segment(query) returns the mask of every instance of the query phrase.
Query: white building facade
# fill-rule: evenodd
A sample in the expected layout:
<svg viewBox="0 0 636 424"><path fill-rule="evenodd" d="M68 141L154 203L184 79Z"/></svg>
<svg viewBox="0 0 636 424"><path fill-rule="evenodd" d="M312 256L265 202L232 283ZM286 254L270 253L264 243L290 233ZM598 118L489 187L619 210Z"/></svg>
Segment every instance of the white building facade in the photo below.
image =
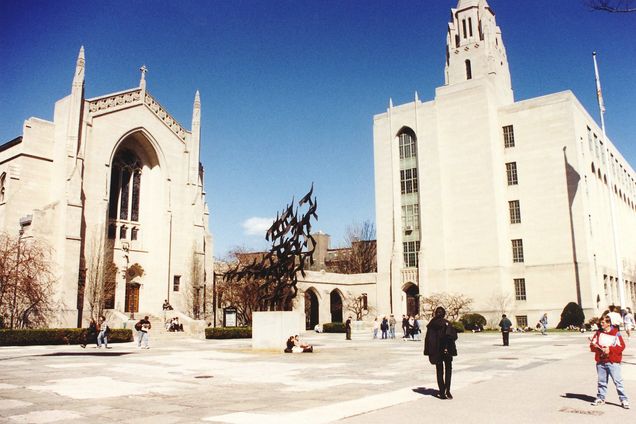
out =
<svg viewBox="0 0 636 424"><path fill-rule="evenodd" d="M485 0L460 0L448 25L445 85L436 89L435 100L422 102L416 97L410 104L390 105L387 111L374 117L374 153L378 264L377 287L378 310L387 313L418 313L419 297L437 293L458 293L474 298L473 309L493 319L503 311L516 318L517 326L533 325L546 311L555 326L563 308L569 301L581 304L587 317L597 316L610 304L619 304L619 288L609 200L615 208L614 221L618 229L617 242L623 274L625 306L634 306L636 283L636 173L569 90L515 103L504 42L493 11Z"/></svg>
<svg viewBox="0 0 636 424"><path fill-rule="evenodd" d="M107 308L127 315L136 312L159 315L167 298L175 309L191 314L198 304L192 297L202 296L207 276L206 270L212 270L212 238L208 228L208 213L203 185L203 169L199 162L200 140L200 102L198 91L194 100L191 131L184 128L147 92L144 67L139 87L91 99L84 99L84 51L82 47L78 57L70 95L56 102L53 122L31 117L25 121L23 135L0 147L0 177L2 193L0 204L0 229L12 234L17 233L19 218L32 214L32 222L24 237L43 240L52 248L55 279L55 301L59 306L59 313L51 326L74 326L87 319L85 291L91 280L91 269L100 257L107 264L113 263L118 271L111 276L115 284L108 294Z"/></svg>

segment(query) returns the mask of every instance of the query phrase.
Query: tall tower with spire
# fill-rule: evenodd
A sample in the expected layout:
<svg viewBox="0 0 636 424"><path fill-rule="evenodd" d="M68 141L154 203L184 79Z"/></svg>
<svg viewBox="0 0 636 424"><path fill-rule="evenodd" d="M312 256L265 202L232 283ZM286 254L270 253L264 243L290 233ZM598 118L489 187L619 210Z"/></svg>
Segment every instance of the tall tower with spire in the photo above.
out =
<svg viewBox="0 0 636 424"><path fill-rule="evenodd" d="M448 25L445 73L445 85L459 84L466 81L487 78L495 85L499 95L506 104L514 102L507 56L500 29L497 25L494 12L485 0L459 0L457 8L451 9L451 20Z"/></svg>

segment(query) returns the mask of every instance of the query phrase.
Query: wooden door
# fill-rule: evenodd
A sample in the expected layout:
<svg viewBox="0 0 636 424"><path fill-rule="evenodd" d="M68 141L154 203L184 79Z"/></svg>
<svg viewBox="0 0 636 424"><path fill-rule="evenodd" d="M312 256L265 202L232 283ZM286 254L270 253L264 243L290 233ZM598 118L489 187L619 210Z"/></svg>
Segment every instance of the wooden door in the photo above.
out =
<svg viewBox="0 0 636 424"><path fill-rule="evenodd" d="M139 284L131 283L126 285L126 293L125 312L138 312L139 308Z"/></svg>

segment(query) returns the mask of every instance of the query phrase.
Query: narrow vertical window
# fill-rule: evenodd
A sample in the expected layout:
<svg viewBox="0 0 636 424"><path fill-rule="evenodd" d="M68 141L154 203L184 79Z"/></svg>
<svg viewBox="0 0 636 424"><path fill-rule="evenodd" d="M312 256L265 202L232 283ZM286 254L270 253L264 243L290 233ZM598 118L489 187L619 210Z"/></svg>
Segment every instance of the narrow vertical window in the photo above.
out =
<svg viewBox="0 0 636 424"><path fill-rule="evenodd" d="M399 145L400 159L403 159L412 157L416 157L416 142L415 138L410 134L406 133L402 133L399 137Z"/></svg>
<svg viewBox="0 0 636 424"><path fill-rule="evenodd" d="M588 140L589 148L590 153L593 153L594 148L593 141L592 132L590 128L591 127L587 127L587 136Z"/></svg>
<svg viewBox="0 0 636 424"><path fill-rule="evenodd" d="M414 193L418 191L417 168L413 168L400 171L401 181L401 194Z"/></svg>
<svg viewBox="0 0 636 424"><path fill-rule="evenodd" d="M507 181L508 185L516 185L518 184L518 180L517 167L516 162L509 162L511 163L506 163Z"/></svg>
<svg viewBox="0 0 636 424"><path fill-rule="evenodd" d="M123 224L120 228L120 237L118 237L122 240L125 240L127 237L127 227L124 225Z"/></svg>
<svg viewBox="0 0 636 424"><path fill-rule="evenodd" d="M0 203L4 202L5 200L5 192L6 176L6 172L3 172L0 176Z"/></svg>
<svg viewBox="0 0 636 424"><path fill-rule="evenodd" d="M173 278L173 291L178 292L180 289L180 280L181 276L179 275L175 275Z"/></svg>
<svg viewBox="0 0 636 424"><path fill-rule="evenodd" d="M466 76L467 80L468 80L472 79L472 73L471 64L470 60L467 59L465 62L466 70Z"/></svg>
<svg viewBox="0 0 636 424"><path fill-rule="evenodd" d="M513 125L503 126L504 143L504 147L506 148L510 148L515 146L514 132Z"/></svg>
<svg viewBox="0 0 636 424"><path fill-rule="evenodd" d="M466 19L462 19L463 34L463 38L467 38L467 34Z"/></svg>
<svg viewBox="0 0 636 424"><path fill-rule="evenodd" d="M512 246L513 262L516 263L523 263L524 261L524 255L522 239L513 239L512 242Z"/></svg>
<svg viewBox="0 0 636 424"><path fill-rule="evenodd" d="M510 221L511 224L521 223L520 209L520 205L519 200L512 200L514 201L509 201L509 205Z"/></svg>
<svg viewBox="0 0 636 424"><path fill-rule="evenodd" d="M520 301L524 301L527 300L526 297L526 290L525 279L523 278L515 278L514 280L515 294L515 299Z"/></svg>
<svg viewBox="0 0 636 424"><path fill-rule="evenodd" d="M468 23L469 35L471 38L473 35L472 19L470 16L468 19Z"/></svg>

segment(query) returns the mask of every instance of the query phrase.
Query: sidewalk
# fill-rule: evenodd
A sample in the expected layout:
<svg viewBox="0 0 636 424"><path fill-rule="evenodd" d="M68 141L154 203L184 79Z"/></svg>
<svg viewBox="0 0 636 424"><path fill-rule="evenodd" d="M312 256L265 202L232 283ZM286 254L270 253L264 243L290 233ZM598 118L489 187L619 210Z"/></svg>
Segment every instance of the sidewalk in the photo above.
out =
<svg viewBox="0 0 636 424"><path fill-rule="evenodd" d="M576 333L552 333L545 337L535 334L511 334L511 347L502 348L500 335L495 333L461 334L458 343L459 354L454 363L453 388L454 400L435 399L435 369L422 354L422 342L395 340L344 340L344 335L307 333L304 340L315 345L314 354L285 354L281 352L253 352L249 340L212 341L189 338L150 340L150 350L137 350L132 343L113 345L109 351L73 346L0 347L0 421L11 423L81 423L89 421L104 423L193 423L197 422L258 423L420 423L427 419L442 420L447 423L546 423L628 421L634 417L634 411L620 408L615 390L610 386L607 406L590 407L596 391L596 376L592 355L587 349L587 335ZM624 356L623 375L633 405L636 400L636 355L629 345Z"/></svg>

